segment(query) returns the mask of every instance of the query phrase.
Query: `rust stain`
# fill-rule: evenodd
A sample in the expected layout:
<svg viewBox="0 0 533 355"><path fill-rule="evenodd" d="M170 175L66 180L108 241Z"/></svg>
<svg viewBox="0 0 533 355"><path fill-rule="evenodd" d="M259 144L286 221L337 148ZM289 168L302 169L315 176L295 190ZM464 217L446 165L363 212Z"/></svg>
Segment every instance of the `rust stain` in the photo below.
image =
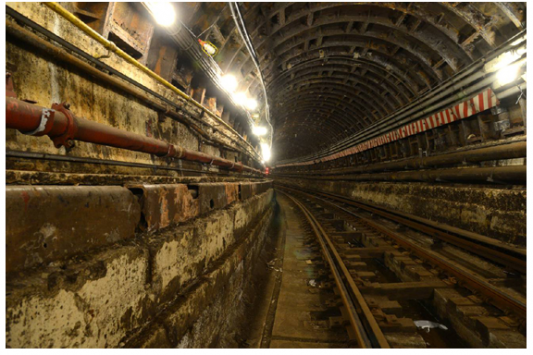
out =
<svg viewBox="0 0 533 355"><path fill-rule="evenodd" d="M22 191L21 194L24 201L24 210L27 211L28 209L28 205L30 198L29 194L25 191Z"/></svg>

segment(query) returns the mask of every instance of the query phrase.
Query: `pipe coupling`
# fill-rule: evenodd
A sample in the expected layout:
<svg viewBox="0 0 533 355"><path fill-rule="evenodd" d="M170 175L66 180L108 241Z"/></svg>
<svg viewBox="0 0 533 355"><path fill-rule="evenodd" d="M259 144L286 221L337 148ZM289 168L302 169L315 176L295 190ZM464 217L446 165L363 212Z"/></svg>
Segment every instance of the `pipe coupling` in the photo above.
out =
<svg viewBox="0 0 533 355"><path fill-rule="evenodd" d="M61 134L56 136L50 137L52 140L56 148L60 148L61 146L65 146L68 150L75 146L74 140L77 132L77 128L76 124L74 120L74 116L68 109L68 104L64 103L58 104L57 103L52 105L52 109L63 114L67 119L67 127L65 131Z"/></svg>
<svg viewBox="0 0 533 355"><path fill-rule="evenodd" d="M184 148L170 144L169 147L168 154L167 152L167 157L171 157L175 158L180 159L184 156Z"/></svg>

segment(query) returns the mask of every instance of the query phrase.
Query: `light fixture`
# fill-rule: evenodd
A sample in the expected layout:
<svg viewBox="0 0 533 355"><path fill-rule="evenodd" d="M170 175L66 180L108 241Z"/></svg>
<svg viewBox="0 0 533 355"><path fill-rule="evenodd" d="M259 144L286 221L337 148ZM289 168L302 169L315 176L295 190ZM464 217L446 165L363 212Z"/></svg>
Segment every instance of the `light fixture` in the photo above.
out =
<svg viewBox="0 0 533 355"><path fill-rule="evenodd" d="M517 78L519 70L519 66L515 65L511 65L503 68L498 71L497 76L498 83L502 86L509 84Z"/></svg>
<svg viewBox="0 0 533 355"><path fill-rule="evenodd" d="M526 51L526 47L524 46L514 50L506 52L487 62L484 67L485 72L490 73L494 72L506 67L520 58Z"/></svg>
<svg viewBox="0 0 533 355"><path fill-rule="evenodd" d="M261 143L261 145L263 161L269 161L271 157L271 151L269 145L265 143Z"/></svg>
<svg viewBox="0 0 533 355"><path fill-rule="evenodd" d="M236 79L233 75L229 74L227 74L221 77L221 83L225 90L226 90L231 93L233 93L237 87L238 84Z"/></svg>
<svg viewBox="0 0 533 355"><path fill-rule="evenodd" d="M267 133L267 129L266 127L258 126L253 126L252 131L253 134L257 136L262 136L266 134Z"/></svg>
<svg viewBox="0 0 533 355"><path fill-rule="evenodd" d="M216 55L218 51L218 49L215 45L208 41L204 41L200 39L198 39L198 41L201 46L203 51L207 54L212 57Z"/></svg>
<svg viewBox="0 0 533 355"><path fill-rule="evenodd" d="M174 7L170 2L145 2L146 5L156 21L159 24L166 27L172 25L176 19L176 15Z"/></svg>
<svg viewBox="0 0 533 355"><path fill-rule="evenodd" d="M243 92L238 92L240 93L236 93L233 97L234 101L239 105L245 105L247 101L247 97L245 93Z"/></svg>
<svg viewBox="0 0 533 355"><path fill-rule="evenodd" d="M256 109L258 105L257 100L250 98L251 99L247 99L246 103L246 107L250 110L254 110Z"/></svg>

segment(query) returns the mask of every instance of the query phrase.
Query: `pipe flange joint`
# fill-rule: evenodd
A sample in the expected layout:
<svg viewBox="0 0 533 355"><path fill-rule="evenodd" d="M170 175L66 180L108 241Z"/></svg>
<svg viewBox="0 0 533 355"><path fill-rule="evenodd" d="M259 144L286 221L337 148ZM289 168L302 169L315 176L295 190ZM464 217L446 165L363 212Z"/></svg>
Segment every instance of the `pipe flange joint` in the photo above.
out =
<svg viewBox="0 0 533 355"><path fill-rule="evenodd" d="M61 148L59 147L64 146L68 149L73 148L75 144L74 139L77 131L77 127L74 121L74 116L68 108L70 105L66 103L56 104L58 103L52 105L52 109L61 113L64 114L67 119L68 124L66 129L64 133L60 135L52 137L51 138L56 148Z"/></svg>

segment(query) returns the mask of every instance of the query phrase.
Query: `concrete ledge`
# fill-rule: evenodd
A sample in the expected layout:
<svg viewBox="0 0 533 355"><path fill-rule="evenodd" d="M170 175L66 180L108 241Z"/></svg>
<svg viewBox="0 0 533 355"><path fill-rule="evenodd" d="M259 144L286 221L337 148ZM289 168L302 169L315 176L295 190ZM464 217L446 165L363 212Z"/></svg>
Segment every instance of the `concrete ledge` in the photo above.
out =
<svg viewBox="0 0 533 355"><path fill-rule="evenodd" d="M253 193L239 194L241 183L215 183L146 185L109 186L6 186L7 199L6 264L7 272L20 271L90 250L133 238L136 231L153 233L226 208L238 202L247 200L271 187L271 181L244 184L248 189L253 188ZM233 216L230 223L233 227Z"/></svg>
<svg viewBox="0 0 533 355"><path fill-rule="evenodd" d="M140 219L140 207L135 197L129 190L116 186L99 187L91 186L6 186L6 271L10 272L27 268L92 248L110 244L133 237L135 229Z"/></svg>

